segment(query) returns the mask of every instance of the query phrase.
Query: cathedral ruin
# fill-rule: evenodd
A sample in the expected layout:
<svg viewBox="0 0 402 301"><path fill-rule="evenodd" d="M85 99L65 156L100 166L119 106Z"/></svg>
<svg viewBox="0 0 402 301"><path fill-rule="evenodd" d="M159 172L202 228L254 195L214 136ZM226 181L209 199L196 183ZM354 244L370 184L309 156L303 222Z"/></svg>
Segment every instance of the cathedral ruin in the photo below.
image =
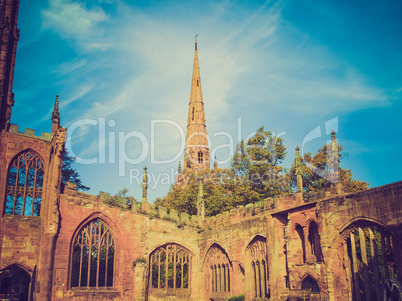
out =
<svg viewBox="0 0 402 301"><path fill-rule="evenodd" d="M402 181L356 193L345 193L339 184L326 192L307 195L302 193L300 186L297 193L242 206L216 216L206 217L202 213L203 203L202 186L199 195L199 214L193 216L147 203L146 174L144 178L142 201L120 208L108 205L109 194L101 192L97 196L78 191L73 183L68 183L62 188L61 181L62 153L68 132L60 124L58 97L54 106L51 132L38 135L31 129L22 130L10 122L14 96L12 92L14 68L19 31L17 27L19 0L1 0L0 5L0 50L0 201L0 300L68 300L75 301L98 300L148 300L225 301L232 296L244 295L246 300L332 300L381 301L387 294L397 301L398 286L402 279ZM211 161L206 133L204 106L202 96L197 47L196 43L188 116L187 141L184 157L184 170L209 170Z"/></svg>

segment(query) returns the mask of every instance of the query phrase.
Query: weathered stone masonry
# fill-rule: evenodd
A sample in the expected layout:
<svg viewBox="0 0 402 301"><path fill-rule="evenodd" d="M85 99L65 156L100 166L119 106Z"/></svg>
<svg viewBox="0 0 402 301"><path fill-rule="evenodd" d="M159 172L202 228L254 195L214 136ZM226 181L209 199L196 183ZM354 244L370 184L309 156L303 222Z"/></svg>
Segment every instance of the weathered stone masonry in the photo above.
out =
<svg viewBox="0 0 402 301"><path fill-rule="evenodd" d="M244 293L247 300L268 298L279 301L283 296L299 293L309 278L319 286L319 293L315 294L325 300L365 300L356 296L356 285L367 286L363 280L355 282L354 273L364 279L365 269L353 268L353 256L370 264L370 254L358 251L353 255L352 249L362 248L355 233L371 234L368 226L383 233L385 247L380 250L386 253L392 251L395 270L401 270L400 248L402 197L402 181L355 194L331 194L303 199L300 193L238 208L210 218L198 217L154 207L150 203L145 212L141 203L134 203L131 208L124 209L107 205L108 194L102 193L98 197L76 191L74 185L69 184L60 192L60 146L64 144L65 133L63 128L52 134L37 136L30 130L22 132L14 126L1 133L2 166L0 190L4 199L7 186L8 166L15 156L28 149L38 153L42 159L45 171L40 216L2 215L1 226L1 249L0 268L3 273L13 267L23 270L29 275L30 282L29 293L34 300L166 300L167 296L173 300L225 300L230 296ZM104 287L72 287L72 259L74 239L84 225L95 219L101 219L110 229L115 239L115 250L113 270L113 285ZM150 256L157 250L165 250L167 245L182 248L189 253L189 279L187 287L173 288L168 285L151 290L150 269ZM382 258L380 253L376 260L383 265L387 254ZM388 276L392 273L386 262ZM2 213L6 202L1 202ZM380 283L382 273L377 271ZM366 270L373 270L372 265Z"/></svg>

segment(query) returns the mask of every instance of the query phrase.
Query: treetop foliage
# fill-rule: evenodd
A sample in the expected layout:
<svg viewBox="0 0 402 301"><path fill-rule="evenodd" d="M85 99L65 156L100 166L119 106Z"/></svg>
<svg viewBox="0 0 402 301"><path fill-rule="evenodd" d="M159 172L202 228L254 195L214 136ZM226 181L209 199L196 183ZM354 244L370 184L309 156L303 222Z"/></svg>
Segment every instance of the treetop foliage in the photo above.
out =
<svg viewBox="0 0 402 301"><path fill-rule="evenodd" d="M173 209L193 215L197 215L197 198L199 181L203 181L203 193L205 205L205 216L212 216L234 208L238 206L265 200L266 198L278 196L296 192L297 188L297 180L295 162L290 169L283 168L281 164L285 158L287 151L282 138L274 136L271 131L265 131L264 127L260 127L249 140L239 142L229 168L208 170L192 172L185 171L183 179L177 183L172 185L166 197L155 200L155 205ZM334 180L334 174L338 175L339 181L345 186L345 192L352 192L367 189L368 183L353 179L352 171L340 168L335 174L333 163L336 157L339 163L342 157L342 147L335 144L322 146L314 156L310 153L306 153L301 160L301 172L303 184L303 190L307 192L317 190L327 189ZM338 149L332 153L336 145Z"/></svg>
<svg viewBox="0 0 402 301"><path fill-rule="evenodd" d="M62 183L64 186L66 182L71 182L76 184L77 186L77 190L79 190L86 191L90 189L90 187L83 185L82 181L79 174L72 166L72 164L76 161L76 157L69 156L68 152L64 149L62 153L62 157L63 165L61 175L62 173Z"/></svg>

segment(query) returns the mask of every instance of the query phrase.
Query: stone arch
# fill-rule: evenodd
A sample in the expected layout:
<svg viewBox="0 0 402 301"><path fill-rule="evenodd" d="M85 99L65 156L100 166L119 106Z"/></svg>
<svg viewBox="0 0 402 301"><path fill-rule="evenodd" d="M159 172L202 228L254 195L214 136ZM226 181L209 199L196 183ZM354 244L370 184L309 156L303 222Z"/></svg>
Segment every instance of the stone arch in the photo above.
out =
<svg viewBox="0 0 402 301"><path fill-rule="evenodd" d="M402 271L401 241L389 228L382 223L374 219L365 217L357 217L349 221L342 226L338 237L334 240L333 249L336 251L331 254L330 262L331 268L335 270L334 277L341 280L335 282L338 287L335 286L335 293L340 292L335 298L341 300L343 296L348 295L349 299L358 300L363 300L369 298L373 300L381 300L382 288L386 280L392 277L398 277L401 282L401 274L395 271Z"/></svg>
<svg viewBox="0 0 402 301"><path fill-rule="evenodd" d="M84 287L88 288L109 287L113 287L117 269L116 266L119 250L115 237L115 232L108 222L104 220L105 215L98 213L93 213L81 223L76 229L71 240L70 253L69 276L68 281L69 287Z"/></svg>
<svg viewBox="0 0 402 301"><path fill-rule="evenodd" d="M0 271L0 294L5 298L9 297L10 298L18 297L18 300L23 301L28 301L33 293L33 289L31 289L31 283L32 275L24 268L18 264L12 264L5 268Z"/></svg>
<svg viewBox="0 0 402 301"><path fill-rule="evenodd" d="M226 251L221 245L217 243L213 243L209 248L205 255L203 262L202 268L203 274L203 287L204 293L206 298L219 299L227 299L231 294L232 289L233 271L233 265Z"/></svg>
<svg viewBox="0 0 402 301"><path fill-rule="evenodd" d="M194 255L191 251L178 243L169 242L164 244L159 245L153 249L149 256L149 294L168 295L173 295L177 294L184 295L189 295L191 286L192 262Z"/></svg>
<svg viewBox="0 0 402 301"><path fill-rule="evenodd" d="M306 248L305 239L304 228L298 223L297 222L294 226L294 232L298 239L297 247L300 248L301 248L302 254L302 256L301 256L298 261L300 265L306 262Z"/></svg>
<svg viewBox="0 0 402 301"><path fill-rule="evenodd" d="M42 195L45 173L45 167L43 158L35 151L29 148L28 148L15 155L8 165L5 200L4 210L4 214L9 215L39 216L42 202Z"/></svg>
<svg viewBox="0 0 402 301"><path fill-rule="evenodd" d="M251 243L255 241L255 239L262 238L260 239L265 239L266 241L266 237L262 234L255 234L250 236L249 237L249 238L246 249L247 249L247 248Z"/></svg>
<svg viewBox="0 0 402 301"><path fill-rule="evenodd" d="M320 285L316 279L308 274L307 274L302 278L301 283L301 289L310 289L311 291L311 293L320 293L321 291Z"/></svg>
<svg viewBox="0 0 402 301"><path fill-rule="evenodd" d="M248 261L246 264L250 271L249 279L248 284L253 298L269 298L269 284L268 263L266 239L264 236L256 235L248 245L246 248L246 257Z"/></svg>
<svg viewBox="0 0 402 301"><path fill-rule="evenodd" d="M151 244L150 248L151 250L150 254L156 250L157 249L168 244L175 244L180 246L188 252L193 256L196 254L188 248L182 244L177 240L167 240L161 243L158 243L152 246Z"/></svg>
<svg viewBox="0 0 402 301"><path fill-rule="evenodd" d="M310 256L312 256L316 262L322 262L323 258L322 259L321 241L320 237L318 224L313 220L310 220L308 224L308 234L307 238L309 245L308 249L309 249Z"/></svg>
<svg viewBox="0 0 402 301"><path fill-rule="evenodd" d="M231 263L232 261L229 256L229 254L225 251L226 249L225 245L216 241L214 241L208 248L208 250L203 257L202 262L202 268L205 264L205 260L206 262L208 252L210 251L212 247L217 247L221 249L223 249L222 250L228 258Z"/></svg>

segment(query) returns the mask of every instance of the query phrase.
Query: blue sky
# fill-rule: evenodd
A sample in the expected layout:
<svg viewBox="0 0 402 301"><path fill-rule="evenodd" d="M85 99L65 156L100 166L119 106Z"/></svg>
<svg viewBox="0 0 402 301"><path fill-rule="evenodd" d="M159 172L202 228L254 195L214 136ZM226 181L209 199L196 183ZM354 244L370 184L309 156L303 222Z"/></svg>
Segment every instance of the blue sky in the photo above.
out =
<svg viewBox="0 0 402 301"><path fill-rule="evenodd" d="M198 34L200 69L208 132L211 139L210 149L216 154L220 166L227 166L231 145L263 126L284 139L288 152L284 165L289 167L294 158L296 145L303 146L303 150L314 152L330 138L329 132L334 128L346 154L341 166L352 170L356 178L367 181L373 187L401 180L402 161L400 157L402 124L400 118L402 111L402 38L401 1L314 1L143 1L101 0L83 1L61 0L21 0L19 22L21 37L18 46L14 83L15 103L11 123L49 133L55 95L59 93L62 123L68 130L70 152L83 160L75 166L93 195L102 190L113 194L125 186L132 195L140 200L141 188L138 182L143 167L147 166L151 178L149 194L150 201L167 193L179 160L182 142L180 129L185 130L190 90L194 48L194 35ZM129 162L125 164L119 153L123 153Z"/></svg>

